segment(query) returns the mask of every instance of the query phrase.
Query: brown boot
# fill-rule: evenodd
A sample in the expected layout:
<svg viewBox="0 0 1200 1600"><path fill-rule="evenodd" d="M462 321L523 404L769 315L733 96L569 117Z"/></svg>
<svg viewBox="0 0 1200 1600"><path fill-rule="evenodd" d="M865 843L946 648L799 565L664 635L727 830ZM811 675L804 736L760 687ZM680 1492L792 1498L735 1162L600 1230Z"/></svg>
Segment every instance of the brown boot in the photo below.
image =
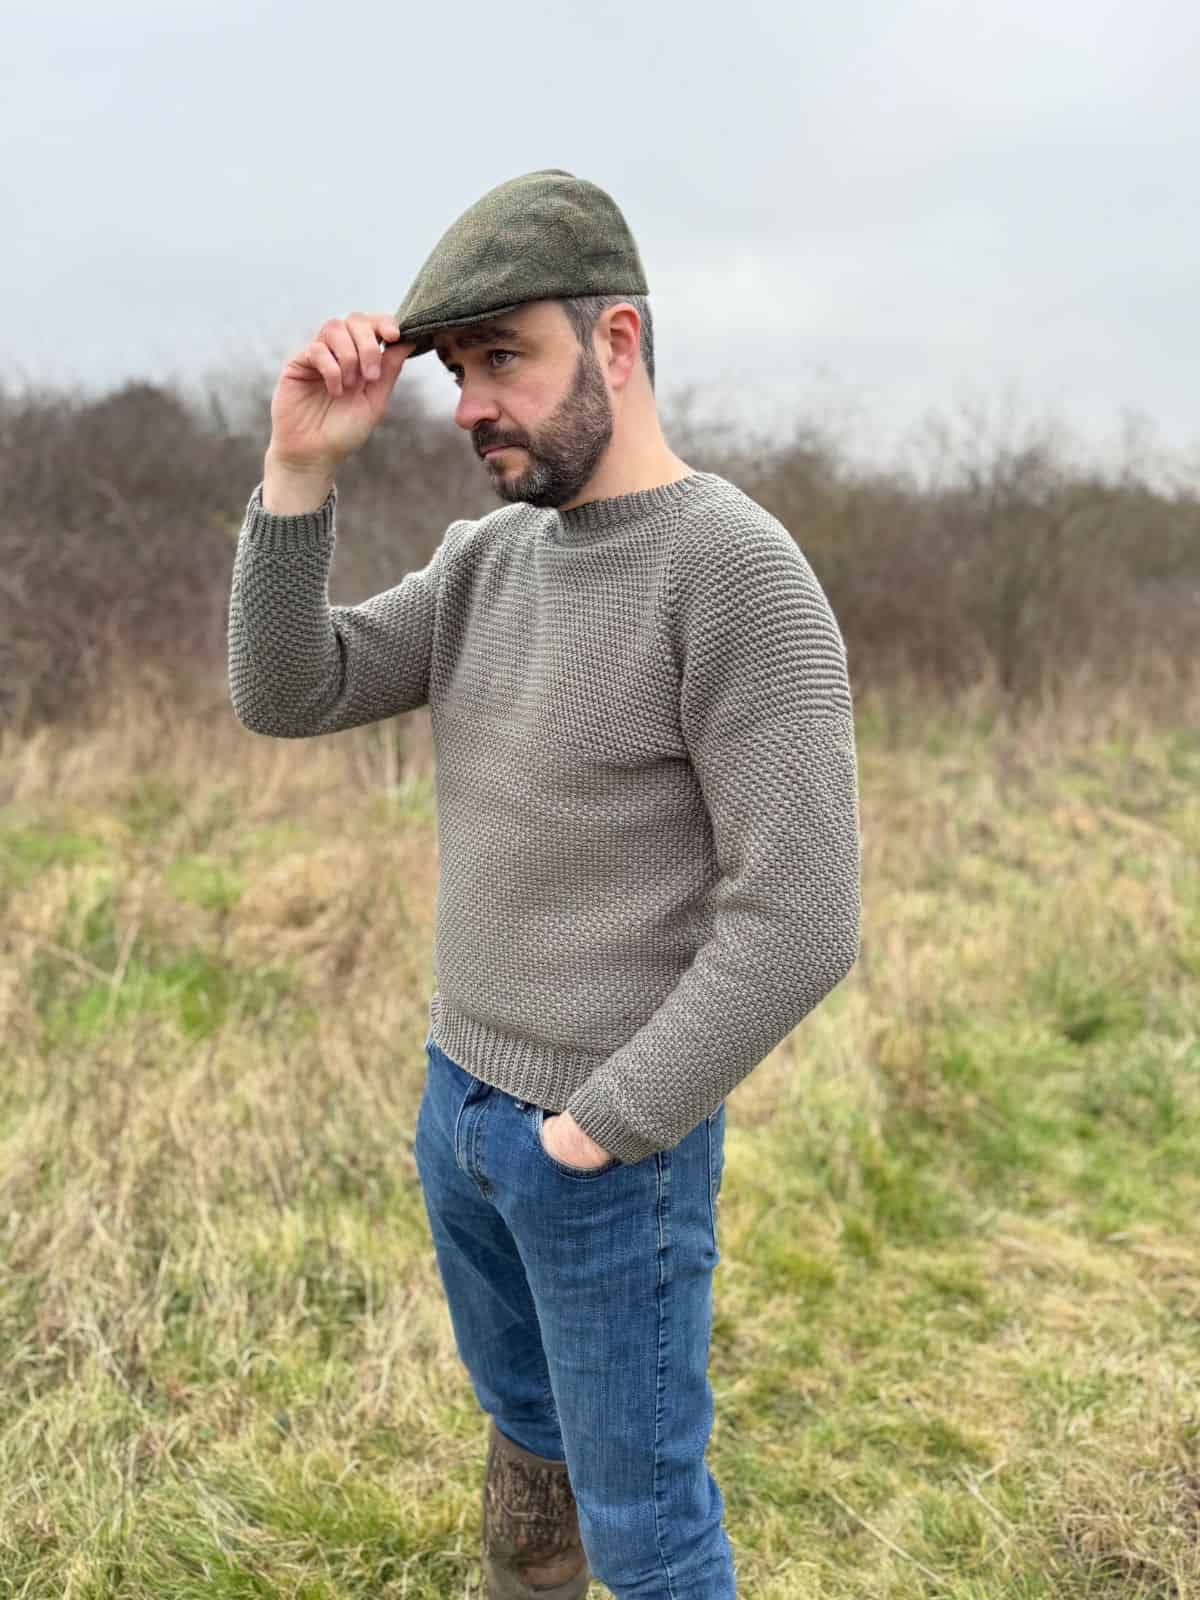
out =
<svg viewBox="0 0 1200 1600"><path fill-rule="evenodd" d="M490 1418L489 1422L487 1464L482 1515L483 1568L488 1600L582 1600L588 1591L591 1575L579 1535L576 1506L565 1463L532 1454L506 1437Z"/></svg>

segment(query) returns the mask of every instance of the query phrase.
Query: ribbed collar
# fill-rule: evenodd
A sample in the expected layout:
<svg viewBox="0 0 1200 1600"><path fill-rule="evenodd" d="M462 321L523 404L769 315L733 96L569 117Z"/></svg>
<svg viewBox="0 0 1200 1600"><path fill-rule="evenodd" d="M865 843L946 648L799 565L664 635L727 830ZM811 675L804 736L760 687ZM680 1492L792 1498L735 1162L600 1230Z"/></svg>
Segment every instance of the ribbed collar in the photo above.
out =
<svg viewBox="0 0 1200 1600"><path fill-rule="evenodd" d="M561 543L583 542L597 534L646 517L670 508L707 483L712 475L704 472L694 472L670 483L615 496L598 498L555 513L557 524L555 535Z"/></svg>

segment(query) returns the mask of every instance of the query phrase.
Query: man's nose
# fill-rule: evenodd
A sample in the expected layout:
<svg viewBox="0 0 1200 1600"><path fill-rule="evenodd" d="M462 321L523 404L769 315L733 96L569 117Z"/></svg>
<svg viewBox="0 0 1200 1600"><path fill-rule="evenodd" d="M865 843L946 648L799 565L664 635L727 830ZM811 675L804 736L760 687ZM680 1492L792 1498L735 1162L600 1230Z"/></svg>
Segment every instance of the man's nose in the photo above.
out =
<svg viewBox="0 0 1200 1600"><path fill-rule="evenodd" d="M495 420L498 415L498 409L494 401L488 397L485 391L477 386L473 387L464 379L455 415L455 422L461 427L468 430L473 429L481 420Z"/></svg>

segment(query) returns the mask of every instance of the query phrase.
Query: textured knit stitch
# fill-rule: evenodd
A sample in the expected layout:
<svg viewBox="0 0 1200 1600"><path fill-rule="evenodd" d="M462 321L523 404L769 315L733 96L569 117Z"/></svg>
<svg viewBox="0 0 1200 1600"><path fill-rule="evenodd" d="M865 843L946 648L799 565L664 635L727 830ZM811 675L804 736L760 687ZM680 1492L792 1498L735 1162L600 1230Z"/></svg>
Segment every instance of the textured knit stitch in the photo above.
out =
<svg viewBox="0 0 1200 1600"><path fill-rule="evenodd" d="M266 513L259 482L249 500L235 555L229 609L229 678L234 714L249 731L285 739L327 734L429 705L434 744L439 863L429 1020L433 1041L467 1071L523 1101L570 1113L589 1136L622 1162L635 1162L682 1140L847 974L859 954L860 880L856 747L844 642L825 594L801 549L778 520L721 475L698 471L674 482L556 511L518 502L450 525L427 565L361 605L330 606L326 589L335 546L336 486L314 513Z"/></svg>

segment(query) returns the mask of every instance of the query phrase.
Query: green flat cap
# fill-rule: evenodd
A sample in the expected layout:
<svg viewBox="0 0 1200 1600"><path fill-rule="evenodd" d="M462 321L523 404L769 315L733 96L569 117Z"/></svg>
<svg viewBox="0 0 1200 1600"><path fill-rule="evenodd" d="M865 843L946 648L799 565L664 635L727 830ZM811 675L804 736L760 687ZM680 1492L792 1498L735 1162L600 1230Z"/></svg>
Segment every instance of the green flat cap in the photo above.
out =
<svg viewBox="0 0 1200 1600"><path fill-rule="evenodd" d="M500 184L474 203L447 229L416 276L396 314L400 342L417 342L409 358L430 352L436 331L486 319L531 301L608 294L641 295L649 292L637 246L620 210L605 190L562 169L536 170Z"/></svg>

